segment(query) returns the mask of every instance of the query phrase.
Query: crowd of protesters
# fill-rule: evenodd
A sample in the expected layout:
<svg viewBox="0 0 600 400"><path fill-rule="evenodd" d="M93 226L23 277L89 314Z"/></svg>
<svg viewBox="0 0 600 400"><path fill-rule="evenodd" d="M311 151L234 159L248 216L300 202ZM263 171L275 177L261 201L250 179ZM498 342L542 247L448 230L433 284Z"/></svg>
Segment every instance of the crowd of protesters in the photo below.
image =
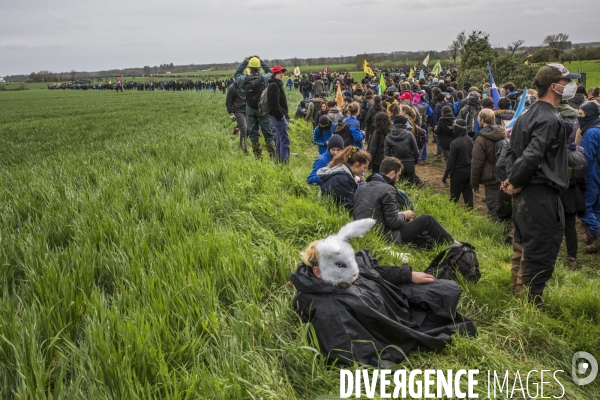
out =
<svg viewBox="0 0 600 400"><path fill-rule="evenodd" d="M575 82L579 75L570 73L560 63L542 67L527 94L510 82L501 85L495 98L492 85L474 86L467 82L460 89L456 81L456 68L446 68L434 74L424 69L422 78L412 78L420 71L396 70L382 71L380 78L367 75L360 81L355 81L351 74L325 73L283 78L276 82L280 99L285 98L285 91L298 90L303 98L295 111L295 117L310 125L319 154L307 179L309 184L319 185L323 195L330 196L358 219L375 215L382 232L394 243L411 242L427 233L434 242L454 240L432 215L412 220L412 210L399 211L395 206L385 211L375 209L383 194L398 201L407 195L400 190L383 190L382 184L393 186L399 181L419 187L426 183L419 177L419 165L427 164L427 145L433 143L435 147L433 163L444 165L442 183L449 188L451 201L456 202L462 197L467 207L474 207L474 196L481 197L486 203L489 218L504 225L506 244L513 246L512 288L517 295L528 293L532 302L541 303L545 285L552 275L563 235L567 245L567 265L576 269L577 243L576 216L584 223L588 237L584 251L590 253L600 250L600 116L598 108L598 88L589 91ZM274 148L283 146L285 157L278 162L289 162L288 110L271 120L258 118L258 109L245 104L240 88L248 86L249 76L243 74L251 58L240 65L229 91L240 94L229 102L228 110L242 133L248 130L240 120L252 121L253 132L251 138L255 155L260 158L259 132L263 135L271 156L276 158ZM259 91L274 84L269 67L255 59L253 72L263 79ZM283 136L275 137L271 128L278 122L286 120ZM524 111L510 124L521 104ZM586 165L570 165L578 159Z"/></svg>
<svg viewBox="0 0 600 400"><path fill-rule="evenodd" d="M289 164L290 142L288 134L289 114L285 91L298 90L303 96L293 118L309 125L319 154L307 179L308 184L320 186L320 193L350 213L355 221L326 239L312 242L303 254L303 262L290 277L297 290L293 305L304 320L312 322L324 354L343 363L359 360L374 367L402 361L406 353L381 352L385 356L375 359L370 349L353 349L355 341L372 341L381 346L394 345L409 351L416 342L426 348L438 348L421 335L429 326L411 318L398 320L391 309L403 304L403 313L415 315L414 296L439 299L452 292L456 294L448 304L450 313L432 324L447 334L477 334L471 320L455 312L460 289L454 282L411 270L407 264L397 268L380 267L366 249L355 253L345 240L361 235L375 225L384 239L394 245L407 244L419 250L441 244L465 250L471 245L456 239L433 215L415 216L411 198L395 185L399 182L419 188L426 184L419 176L419 166L427 163L427 143L435 144L433 163L444 166L442 182L449 189L451 202L458 203L461 196L467 208L474 207L474 195L485 199L489 218L505 227L505 243L512 247L511 284L513 294L541 306L546 283L552 278L563 236L566 242L568 267L577 269L578 238L575 224L578 217L586 227L587 239L584 251L591 254L600 250L600 112L598 88L588 92L561 63L541 67L532 83L535 89L524 90L507 81L499 89L488 83L479 88L467 82L460 89L456 81L457 69L426 70L415 80L416 70L381 71L380 78L367 75L358 82L349 74L324 73L284 78L285 69L278 65L271 68L255 55L242 61L228 90L226 107L240 134L240 146L248 153L244 139L249 135L254 155L262 160L261 133L271 159L280 164ZM384 315L375 323L372 315ZM396 332L388 338L381 332ZM365 304L363 296L373 300ZM319 306L326 303L340 307ZM345 322L331 325L332 320Z"/></svg>
<svg viewBox="0 0 600 400"><path fill-rule="evenodd" d="M214 92L220 91L224 95L229 86L233 81L231 78L226 80L167 80L143 82L115 80L115 82L111 81L94 82L87 80L82 80L71 82L57 83L47 84L48 90L101 90L130 91L194 91L211 90Z"/></svg>

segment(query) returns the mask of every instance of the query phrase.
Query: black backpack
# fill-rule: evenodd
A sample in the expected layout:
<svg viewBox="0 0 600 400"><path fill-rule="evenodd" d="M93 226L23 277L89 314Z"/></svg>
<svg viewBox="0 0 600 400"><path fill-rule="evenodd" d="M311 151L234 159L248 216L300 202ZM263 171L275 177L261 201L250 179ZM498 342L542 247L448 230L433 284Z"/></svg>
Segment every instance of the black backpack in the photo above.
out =
<svg viewBox="0 0 600 400"><path fill-rule="evenodd" d="M439 253L424 272L434 276L438 279L442 279L457 280L458 274L462 275L466 280L477 283L481 276L479 265L473 246L466 242L456 243L446 248Z"/></svg>
<svg viewBox="0 0 600 400"><path fill-rule="evenodd" d="M569 184L572 185L581 182L585 179L588 165L585 155L583 152L576 148L574 151L570 149L567 151L568 169Z"/></svg>
<svg viewBox="0 0 600 400"><path fill-rule="evenodd" d="M301 88L303 92L307 92L311 90L312 89L312 85L310 81L307 79L306 79L301 82Z"/></svg>
<svg viewBox="0 0 600 400"><path fill-rule="evenodd" d="M256 75L252 75L246 76L243 85L244 89L246 92L246 101L249 107L254 109L258 109L262 93L265 88L265 84L263 75L258 74Z"/></svg>
<svg viewBox="0 0 600 400"><path fill-rule="evenodd" d="M494 166L496 166L500 157L501 153L505 146L509 141L509 140L510 139L506 138L495 142L495 153Z"/></svg>
<svg viewBox="0 0 600 400"><path fill-rule="evenodd" d="M334 134L340 135L344 141L344 147L351 146L354 142L354 140L350 130L350 123L344 121L340 121L336 126L334 132ZM351 124L354 125L356 124Z"/></svg>

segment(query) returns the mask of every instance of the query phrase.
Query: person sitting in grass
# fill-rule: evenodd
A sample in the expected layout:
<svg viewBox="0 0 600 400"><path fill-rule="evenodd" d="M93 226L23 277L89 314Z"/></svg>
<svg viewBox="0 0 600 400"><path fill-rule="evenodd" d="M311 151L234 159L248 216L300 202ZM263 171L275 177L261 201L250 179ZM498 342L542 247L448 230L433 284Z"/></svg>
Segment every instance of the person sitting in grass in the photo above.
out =
<svg viewBox="0 0 600 400"><path fill-rule="evenodd" d="M322 180L318 177L317 173L319 169L326 167L332 161L335 156L341 152L344 148L344 143L343 138L339 135L333 133L327 142L326 148L327 150L323 153L314 161L312 170L307 179L308 184L318 185L322 185Z"/></svg>
<svg viewBox="0 0 600 400"><path fill-rule="evenodd" d="M327 152L327 143L331 136L332 136L335 129L336 125L329 120L327 116L324 115L319 118L317 127L314 129L313 138L313 143L318 144L318 150L321 155Z"/></svg>
<svg viewBox="0 0 600 400"><path fill-rule="evenodd" d="M413 219L414 214L413 210L398 211L397 192L395 185L402 173L403 166L401 161L394 157L385 157L381 163L379 173L371 176L367 179L367 183L358 188L354 196L354 205L353 209L354 219L374 218L377 222L381 232L387 240L395 244L399 245L405 242L411 243L419 247L430 247L434 244L445 243L451 244L456 241L448 231L431 215L424 215Z"/></svg>
<svg viewBox="0 0 600 400"><path fill-rule="evenodd" d="M311 243L302 255L302 264L291 274L290 278L296 289L293 306L304 322L309 322L313 325L321 352L328 361L344 364L362 363L379 368L388 368L403 361L412 350L439 351L449 344L454 333L476 336L476 328L471 320L457 312L457 306L461 291L456 281L437 279L427 273L413 271L409 265L395 266L381 266L368 250L361 250L355 254L347 239L361 236L375 225L375 219L364 219L348 223L335 235Z"/></svg>
<svg viewBox="0 0 600 400"><path fill-rule="evenodd" d="M317 171L317 176L323 181L321 185L321 193L324 195L332 195L337 205L346 207L351 212L354 200L354 194L358 186L358 182L366 170L370 161L370 156L368 152L359 149L355 146L349 146L335 156L327 167L321 168Z"/></svg>

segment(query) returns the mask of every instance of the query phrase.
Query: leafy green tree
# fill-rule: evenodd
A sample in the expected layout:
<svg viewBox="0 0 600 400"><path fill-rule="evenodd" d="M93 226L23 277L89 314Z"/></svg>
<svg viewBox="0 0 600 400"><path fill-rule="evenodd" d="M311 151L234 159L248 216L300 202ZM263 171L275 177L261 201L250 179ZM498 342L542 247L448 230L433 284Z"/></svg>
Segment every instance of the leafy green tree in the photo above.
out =
<svg viewBox="0 0 600 400"><path fill-rule="evenodd" d="M497 52L492 47L489 41L489 35L485 32L473 30L471 34L467 37L461 59L461 69L465 70L475 68L481 68L486 66L487 62L493 62L498 56Z"/></svg>

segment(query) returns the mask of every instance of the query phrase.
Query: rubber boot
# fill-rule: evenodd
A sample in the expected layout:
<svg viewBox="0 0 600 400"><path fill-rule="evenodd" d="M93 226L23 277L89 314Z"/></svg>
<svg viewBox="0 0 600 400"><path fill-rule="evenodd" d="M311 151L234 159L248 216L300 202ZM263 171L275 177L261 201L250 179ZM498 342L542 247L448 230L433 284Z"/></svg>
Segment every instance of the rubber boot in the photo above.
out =
<svg viewBox="0 0 600 400"><path fill-rule="evenodd" d="M247 137L244 135L240 135L240 147L243 151L245 155L248 155L247 141Z"/></svg>
<svg viewBox="0 0 600 400"><path fill-rule="evenodd" d="M511 286L514 294L517 296L521 295L523 291L523 285L518 276L523 255L523 248L521 244L513 241L513 255L511 259Z"/></svg>
<svg viewBox="0 0 600 400"><path fill-rule="evenodd" d="M266 143L266 145L265 146L269 154L269 157L274 160L275 158L275 146L274 141L273 141Z"/></svg>
<svg viewBox="0 0 600 400"><path fill-rule="evenodd" d="M255 156L257 160L262 160L262 149L259 142L255 142L257 143L252 143L252 149Z"/></svg>

